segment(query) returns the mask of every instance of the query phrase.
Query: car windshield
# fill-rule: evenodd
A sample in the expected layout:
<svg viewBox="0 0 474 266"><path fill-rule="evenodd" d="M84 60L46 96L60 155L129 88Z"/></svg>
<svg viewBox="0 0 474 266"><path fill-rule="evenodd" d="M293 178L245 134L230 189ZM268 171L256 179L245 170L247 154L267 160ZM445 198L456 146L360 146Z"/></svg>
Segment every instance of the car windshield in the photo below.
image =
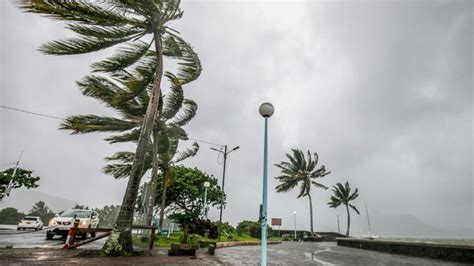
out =
<svg viewBox="0 0 474 266"><path fill-rule="evenodd" d="M91 215L91 211L72 210L71 210L69 210L64 212L59 216L63 217L72 218L76 215L76 218L89 218Z"/></svg>
<svg viewBox="0 0 474 266"><path fill-rule="evenodd" d="M38 219L35 217L26 217L22 219L25 221L35 221Z"/></svg>

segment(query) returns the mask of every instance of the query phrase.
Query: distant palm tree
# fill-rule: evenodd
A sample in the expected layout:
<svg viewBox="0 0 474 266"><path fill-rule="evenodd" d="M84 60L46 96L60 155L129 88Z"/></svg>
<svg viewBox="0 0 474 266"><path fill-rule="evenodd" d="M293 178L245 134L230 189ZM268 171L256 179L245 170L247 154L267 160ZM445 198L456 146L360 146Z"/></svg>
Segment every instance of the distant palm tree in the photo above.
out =
<svg viewBox="0 0 474 266"><path fill-rule="evenodd" d="M276 188L277 192L286 192L294 188L298 185L300 185L300 191L298 198L305 196L308 196L310 207L310 218L311 234L314 235L313 224L313 210L312 201L310 193L312 185L313 186L327 190L329 188L324 185L316 182L316 179L323 177L329 174L326 170L324 164L316 170L316 166L318 162L318 154L314 152L314 160L309 150L307 153L307 158L305 158L304 153L300 150L296 149L292 149L293 155L287 153L286 156L289 160L289 162L283 162L274 165L281 169L281 176L274 177L281 182Z"/></svg>
<svg viewBox="0 0 474 266"><path fill-rule="evenodd" d="M347 227L346 236L349 236L350 226L350 216L349 207L350 207L358 214L360 214L358 210L354 205L350 204L350 202L354 200L359 196L358 190L356 187L353 193L351 195L351 189L348 182L346 181L345 185L338 183L334 185L332 190L334 194L330 199L331 201L327 204L332 208L336 208L342 204L345 205L347 212L348 221L347 222Z"/></svg>

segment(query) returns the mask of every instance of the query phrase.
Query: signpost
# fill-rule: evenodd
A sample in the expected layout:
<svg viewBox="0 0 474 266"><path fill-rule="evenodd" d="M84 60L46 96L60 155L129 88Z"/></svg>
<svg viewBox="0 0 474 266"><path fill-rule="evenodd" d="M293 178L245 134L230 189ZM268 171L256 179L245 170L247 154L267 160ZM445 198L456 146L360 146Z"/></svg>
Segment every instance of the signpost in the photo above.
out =
<svg viewBox="0 0 474 266"><path fill-rule="evenodd" d="M279 227L278 232L279 230L279 237L281 237L281 231L282 219L280 218L272 218L271 221L271 225L273 226L277 226Z"/></svg>

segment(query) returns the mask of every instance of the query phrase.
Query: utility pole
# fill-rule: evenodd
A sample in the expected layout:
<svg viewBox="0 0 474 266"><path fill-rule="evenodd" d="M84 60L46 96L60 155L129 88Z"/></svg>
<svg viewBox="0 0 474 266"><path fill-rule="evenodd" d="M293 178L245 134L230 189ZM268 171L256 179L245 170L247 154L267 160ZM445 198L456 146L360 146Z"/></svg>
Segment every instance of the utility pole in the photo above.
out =
<svg viewBox="0 0 474 266"><path fill-rule="evenodd" d="M12 178L9 183L6 189L5 190L5 195L8 196L9 196L9 195L11 191L12 184L18 168L19 167L19 163L21 159L23 151L21 151L20 155L17 161L16 162L15 168L13 174L12 173Z"/></svg>
<svg viewBox="0 0 474 266"><path fill-rule="evenodd" d="M224 159L223 164L222 186L222 192L224 192L225 181L226 165L227 156L232 152L240 148L239 146L234 147L232 150L228 151L227 146L228 145L224 145L224 151L214 148L211 147L211 149L223 154ZM221 204L220 209L219 221L222 222L223 206L223 204Z"/></svg>

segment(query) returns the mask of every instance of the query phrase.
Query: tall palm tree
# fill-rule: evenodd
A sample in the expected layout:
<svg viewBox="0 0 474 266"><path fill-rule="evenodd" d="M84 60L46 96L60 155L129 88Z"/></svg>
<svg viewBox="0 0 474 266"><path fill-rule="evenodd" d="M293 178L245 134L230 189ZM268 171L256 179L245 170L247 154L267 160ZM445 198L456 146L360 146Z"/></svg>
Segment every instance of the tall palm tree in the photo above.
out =
<svg viewBox="0 0 474 266"><path fill-rule="evenodd" d="M194 64L188 64L192 58L184 58L182 54L177 53L180 49L180 43L185 43L179 36L177 32L168 26L170 22L181 18L183 13L180 8L180 0L129 0L107 1L74 1L52 0L22 0L18 6L26 12L42 14L54 19L68 21L66 28L76 33L79 37L45 43L39 50L44 53L55 55L67 55L88 53L115 46L122 43L128 43L128 47L122 49L114 56L93 65L94 71L106 73L126 72L126 68L138 62L150 51L154 56L154 78L149 99L139 135L132 169L115 228L119 233L113 233L109 240L115 239L119 244L106 251L112 253L128 252L133 251L131 228L135 203L143 170L147 148L158 108L161 90L160 89L163 73L163 55L183 57L184 62L180 64L180 82L183 84L194 80L199 69L194 68ZM112 85L96 76L92 76L95 81L105 86ZM139 41L146 38L147 42ZM154 50L150 49L154 44Z"/></svg>
<svg viewBox="0 0 474 266"><path fill-rule="evenodd" d="M354 205L350 204L350 202L356 199L359 195L357 187L351 194L351 189L347 181L343 186L340 182L333 186L333 194L330 199L331 201L327 204L332 208L336 208L341 205L345 205L347 213L347 227L346 236L349 236L350 226L350 217L349 206L358 214L360 214L358 210Z"/></svg>
<svg viewBox="0 0 474 266"><path fill-rule="evenodd" d="M324 164L317 169L316 168L319 157L317 153L314 153L314 159L308 149L307 154L307 159L301 150L296 149L292 149L292 155L287 153L286 156L289 161L274 165L281 169L281 176L274 177L281 182L276 188L276 192L286 192L300 185L300 191L297 198L307 196L309 200L310 216L310 224L311 234L314 235L313 224L313 210L311 194L310 194L312 186L326 190L328 187L316 181L332 172L327 172Z"/></svg>

